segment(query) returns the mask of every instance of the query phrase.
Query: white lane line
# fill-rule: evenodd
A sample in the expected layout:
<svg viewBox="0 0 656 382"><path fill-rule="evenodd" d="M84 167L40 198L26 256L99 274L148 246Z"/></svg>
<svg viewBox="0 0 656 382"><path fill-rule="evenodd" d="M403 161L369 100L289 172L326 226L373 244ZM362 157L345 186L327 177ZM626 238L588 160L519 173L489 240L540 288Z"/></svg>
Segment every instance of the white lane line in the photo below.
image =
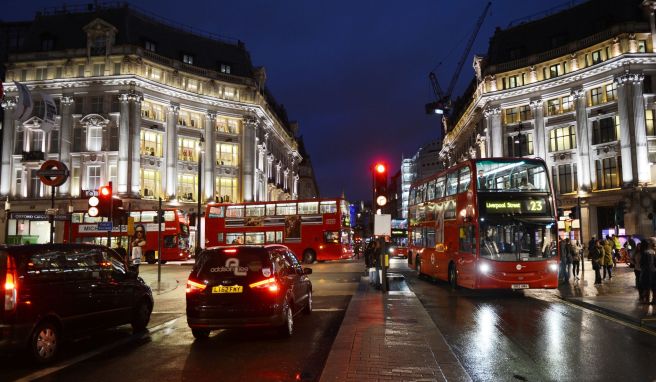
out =
<svg viewBox="0 0 656 382"><path fill-rule="evenodd" d="M346 309L342 308L313 308L312 310L316 312L330 312L343 311Z"/></svg>
<svg viewBox="0 0 656 382"><path fill-rule="evenodd" d="M21 382L32 381L44 377L81 362L128 343L138 340L172 326L179 317L175 318L151 328L147 332L137 333L113 343L104 346L96 350L79 355L62 364L61 364L37 371L33 373L16 380L16 382Z"/></svg>

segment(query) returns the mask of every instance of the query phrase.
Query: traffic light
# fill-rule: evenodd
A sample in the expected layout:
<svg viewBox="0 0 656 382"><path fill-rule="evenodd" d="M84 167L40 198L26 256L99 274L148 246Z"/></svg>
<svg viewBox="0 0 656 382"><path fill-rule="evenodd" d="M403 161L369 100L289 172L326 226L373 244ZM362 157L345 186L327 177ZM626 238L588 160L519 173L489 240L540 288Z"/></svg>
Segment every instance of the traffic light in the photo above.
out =
<svg viewBox="0 0 656 382"><path fill-rule="evenodd" d="M374 167L374 203L377 208L381 208L385 206L388 201L387 188L387 166L383 163L377 163Z"/></svg>
<svg viewBox="0 0 656 382"><path fill-rule="evenodd" d="M99 205L98 203L99 216L108 217L112 214L112 194L113 196L112 190L112 186L111 181L108 185L102 186L98 189L98 193Z"/></svg>
<svg viewBox="0 0 656 382"><path fill-rule="evenodd" d="M98 197L94 195L89 198L88 203L88 212L87 212L90 217L95 217L99 215L99 209L98 207L100 202Z"/></svg>

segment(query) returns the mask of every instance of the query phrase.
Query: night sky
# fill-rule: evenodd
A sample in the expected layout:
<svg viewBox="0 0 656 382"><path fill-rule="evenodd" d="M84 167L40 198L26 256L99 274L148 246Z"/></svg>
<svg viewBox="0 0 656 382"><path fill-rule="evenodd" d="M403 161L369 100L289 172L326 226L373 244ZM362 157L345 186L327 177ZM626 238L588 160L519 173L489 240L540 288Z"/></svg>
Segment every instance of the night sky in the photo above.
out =
<svg viewBox="0 0 656 382"><path fill-rule="evenodd" d="M322 196L339 196L343 192L350 201L370 198L369 167L377 160L388 161L392 174L398 170L403 156L411 157L421 145L438 137L437 117L424 114L424 104L433 100L427 74L441 62L436 72L443 88L447 87L464 47L487 0L448 1L444 0L376 1L353 0L217 1L177 1L146 0L129 2L159 16L212 33L244 41L255 66L265 66L268 79L267 84L278 101L285 105L290 119L297 121L312 159ZM474 76L471 66L473 53L484 54L490 37L497 26L505 28L512 22L572 2L550 1L498 0L493 3L459 79L454 99ZM54 0L35 0L12 3L13 10L4 9L0 17L4 21L31 20L37 10L65 4Z"/></svg>

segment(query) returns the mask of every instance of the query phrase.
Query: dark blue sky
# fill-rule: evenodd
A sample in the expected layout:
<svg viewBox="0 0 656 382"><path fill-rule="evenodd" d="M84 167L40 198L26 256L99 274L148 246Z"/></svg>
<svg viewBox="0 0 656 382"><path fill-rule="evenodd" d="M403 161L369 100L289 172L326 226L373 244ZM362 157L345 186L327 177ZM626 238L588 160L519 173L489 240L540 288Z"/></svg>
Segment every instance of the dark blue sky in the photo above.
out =
<svg viewBox="0 0 656 382"><path fill-rule="evenodd" d="M411 157L421 145L437 137L437 118L424 114L424 104L433 100L427 74L440 62L444 63L436 70L441 84L446 88L467 40L487 0L436 0L380 1L369 0L201 1L192 0L180 1L145 0L129 2L162 17L210 32L244 41L255 65L266 66L269 87L278 101L284 104L291 120L297 120L312 158L322 196L339 196L343 191L350 200L370 198L369 166L377 159L386 160L394 173L398 170L402 156ZM493 4L464 68L456 89L456 96L472 78L471 59L473 53L486 53L488 41L497 25L504 28L512 21L564 4L560 1L496 0ZM12 12L4 12L0 18L6 21L31 19L38 9L63 5L62 1L48 0L14 2Z"/></svg>

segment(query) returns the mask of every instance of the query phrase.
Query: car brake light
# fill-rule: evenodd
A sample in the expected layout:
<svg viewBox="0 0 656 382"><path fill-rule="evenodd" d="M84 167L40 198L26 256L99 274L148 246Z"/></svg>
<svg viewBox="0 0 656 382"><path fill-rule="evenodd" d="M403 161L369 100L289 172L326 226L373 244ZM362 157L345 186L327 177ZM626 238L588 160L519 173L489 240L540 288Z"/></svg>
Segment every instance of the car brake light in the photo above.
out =
<svg viewBox="0 0 656 382"><path fill-rule="evenodd" d="M12 311L16 309L17 303L17 277L15 265L13 258L7 256L7 266L5 278L4 289L4 311Z"/></svg>
<svg viewBox="0 0 656 382"><path fill-rule="evenodd" d="M252 289L267 290L272 293L276 293L278 292L280 288L275 278L273 277L267 279L250 284L249 287Z"/></svg>
<svg viewBox="0 0 656 382"><path fill-rule="evenodd" d="M225 248L224 253L229 254L235 254L237 253L237 249L226 249Z"/></svg>
<svg viewBox="0 0 656 382"><path fill-rule="evenodd" d="M186 292L187 294L201 292L207 288L206 284L202 283L189 279L187 282Z"/></svg>

